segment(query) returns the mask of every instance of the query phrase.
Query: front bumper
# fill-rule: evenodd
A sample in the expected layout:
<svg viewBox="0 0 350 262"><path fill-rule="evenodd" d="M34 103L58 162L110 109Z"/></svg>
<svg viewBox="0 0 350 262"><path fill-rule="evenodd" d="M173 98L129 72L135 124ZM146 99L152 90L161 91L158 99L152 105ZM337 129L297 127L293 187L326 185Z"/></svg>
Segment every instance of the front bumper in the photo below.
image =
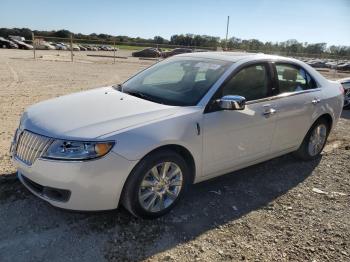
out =
<svg viewBox="0 0 350 262"><path fill-rule="evenodd" d="M119 199L125 182L133 167L136 165L137 161L131 161L124 158L111 151L104 157L96 160L84 161L58 161L42 159L38 159L30 166L13 157L13 163L17 166L19 179L32 193L55 206L66 209L85 211L93 211L114 209L118 207ZM56 197L57 189L67 193L66 198L62 198Z"/></svg>

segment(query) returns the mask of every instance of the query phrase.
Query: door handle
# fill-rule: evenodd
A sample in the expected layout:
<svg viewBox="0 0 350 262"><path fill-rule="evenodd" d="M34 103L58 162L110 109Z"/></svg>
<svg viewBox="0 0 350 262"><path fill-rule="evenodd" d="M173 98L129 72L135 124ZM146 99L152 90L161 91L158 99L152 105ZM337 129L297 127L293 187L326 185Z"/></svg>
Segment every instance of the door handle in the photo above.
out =
<svg viewBox="0 0 350 262"><path fill-rule="evenodd" d="M322 101L318 98L315 98L311 101L313 105L315 105L321 102Z"/></svg>

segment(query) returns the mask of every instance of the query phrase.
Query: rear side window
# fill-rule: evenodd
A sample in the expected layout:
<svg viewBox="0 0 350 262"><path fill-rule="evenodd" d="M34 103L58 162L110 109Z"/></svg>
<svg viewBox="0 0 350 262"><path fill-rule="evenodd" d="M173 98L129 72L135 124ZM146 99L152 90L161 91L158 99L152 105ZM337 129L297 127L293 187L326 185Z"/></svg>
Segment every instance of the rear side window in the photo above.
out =
<svg viewBox="0 0 350 262"><path fill-rule="evenodd" d="M269 82L268 73L265 65L255 65L246 67L241 70L230 79L223 87L222 92L222 96L231 95L237 95L245 97L247 101L259 99L267 97L269 92Z"/></svg>
<svg viewBox="0 0 350 262"><path fill-rule="evenodd" d="M282 93L296 92L311 89L317 88L316 82L314 80L305 70L299 67L294 65L284 64L276 64L276 68L278 80L279 92Z"/></svg>

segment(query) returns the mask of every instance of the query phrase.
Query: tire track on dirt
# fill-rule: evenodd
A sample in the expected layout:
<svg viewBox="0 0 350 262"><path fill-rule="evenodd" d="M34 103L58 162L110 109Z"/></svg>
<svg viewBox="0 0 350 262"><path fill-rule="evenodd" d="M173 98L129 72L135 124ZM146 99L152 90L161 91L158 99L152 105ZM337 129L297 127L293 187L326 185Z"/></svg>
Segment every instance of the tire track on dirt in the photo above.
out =
<svg viewBox="0 0 350 262"><path fill-rule="evenodd" d="M6 62L6 64L8 67L8 68L12 75L13 81L9 83L7 87L9 88L12 87L17 87L20 81L20 79L19 75L15 70L9 63L10 62Z"/></svg>

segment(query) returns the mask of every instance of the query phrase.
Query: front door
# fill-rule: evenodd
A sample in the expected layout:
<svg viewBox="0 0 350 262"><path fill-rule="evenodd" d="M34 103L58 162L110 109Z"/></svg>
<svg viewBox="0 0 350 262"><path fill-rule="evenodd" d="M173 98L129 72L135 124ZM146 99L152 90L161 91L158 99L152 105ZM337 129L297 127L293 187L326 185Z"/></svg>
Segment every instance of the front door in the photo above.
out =
<svg viewBox="0 0 350 262"><path fill-rule="evenodd" d="M214 176L220 173L238 168L243 165L268 155L275 128L275 123L276 116L273 103L269 102L266 98L270 96L272 92L269 68L267 64L254 64L243 68L231 78L226 81L214 97L208 106L203 118L203 176ZM239 95L247 98L247 104L245 110L239 110L227 111L221 110L215 106L215 99L219 98L226 95Z"/></svg>

